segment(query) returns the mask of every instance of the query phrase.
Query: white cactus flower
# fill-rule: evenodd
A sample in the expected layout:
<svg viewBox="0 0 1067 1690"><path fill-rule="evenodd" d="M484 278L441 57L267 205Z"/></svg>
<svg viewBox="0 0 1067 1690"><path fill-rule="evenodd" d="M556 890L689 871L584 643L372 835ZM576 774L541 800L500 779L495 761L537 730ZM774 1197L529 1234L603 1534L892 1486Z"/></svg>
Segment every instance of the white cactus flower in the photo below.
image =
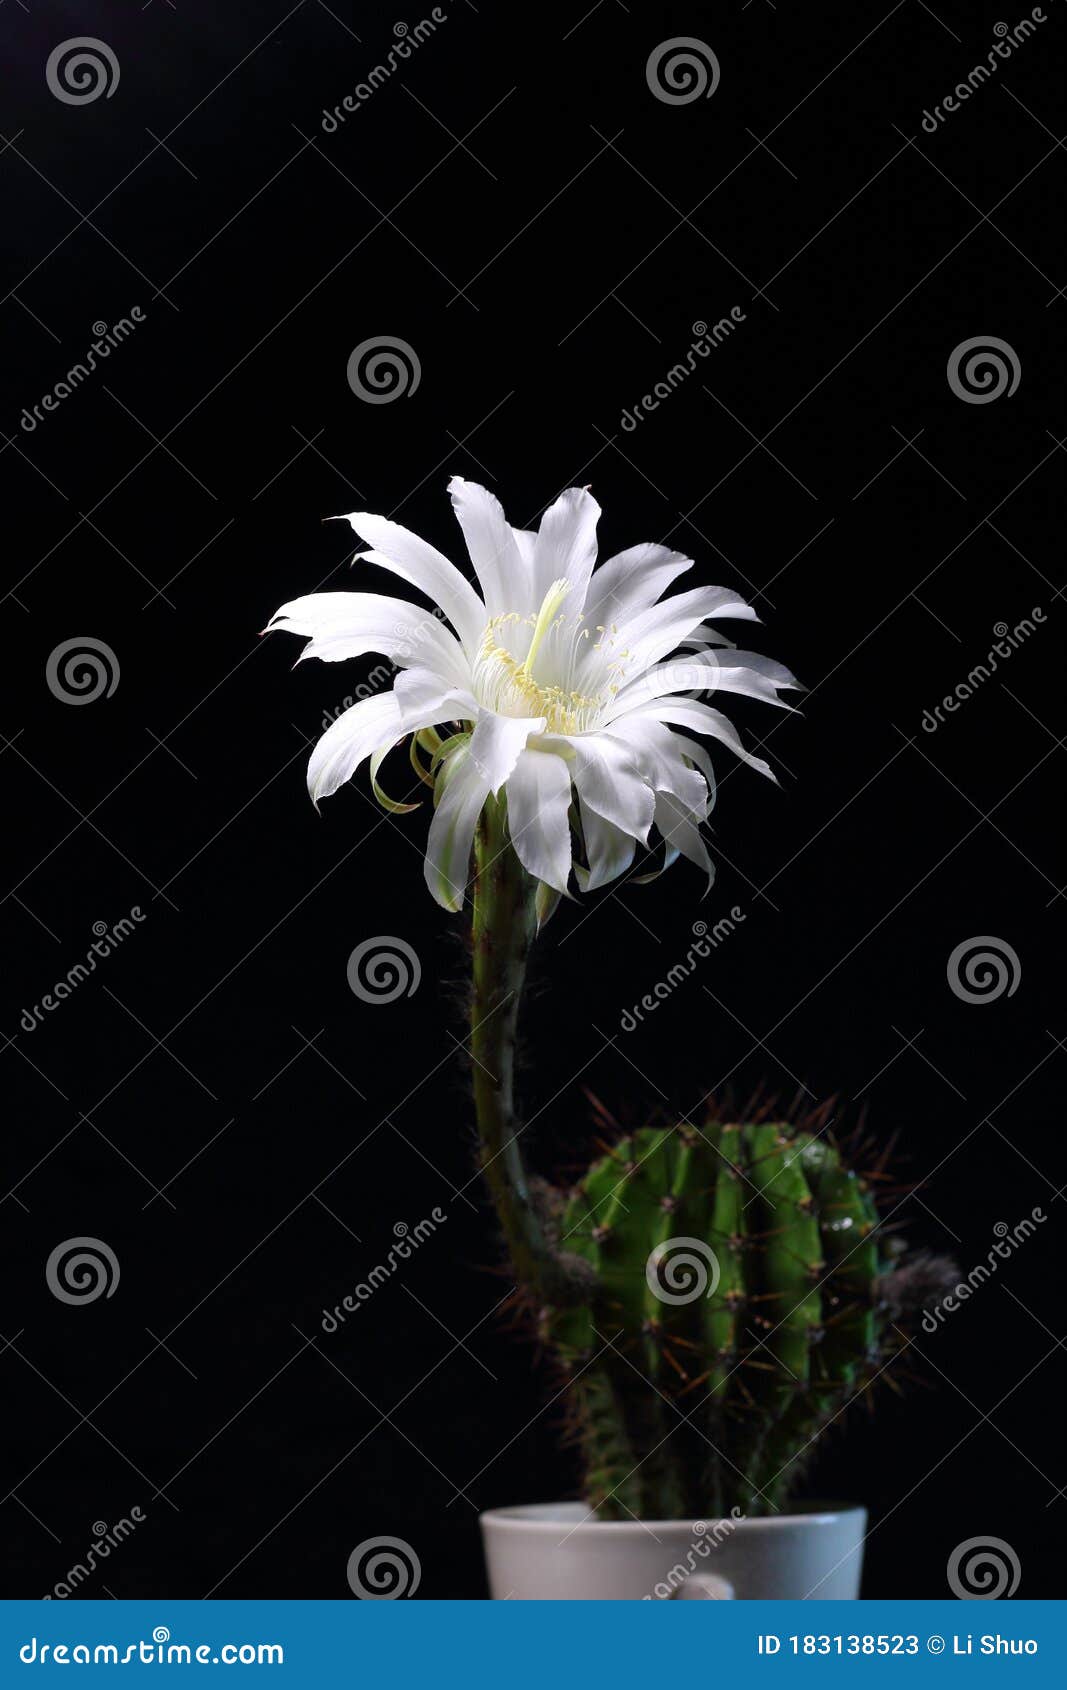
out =
<svg viewBox="0 0 1067 1690"><path fill-rule="evenodd" d="M665 866L681 854L713 874L700 829L714 801L714 777L706 749L674 729L718 739L759 772L775 779L767 763L746 751L730 721L692 693L736 692L784 706L778 692L800 685L780 663L734 648L706 624L714 617L758 621L754 610L729 588L701 586L664 600L661 596L692 561L655 543L638 545L595 567L599 506L586 489L569 489L546 511L536 533L511 528L496 497L480 486L455 476L448 486L481 592L433 546L385 517L360 512L344 517L367 547L356 558L390 571L431 600L436 610L372 592L318 592L282 605L268 626L309 638L301 656L333 662L379 652L398 666L394 687L352 705L322 735L309 762L308 787L315 803L333 793L369 759L373 784L384 756L408 735L431 756L436 808L424 860L427 883L437 902L453 912L463 905L478 817L490 796L505 795L509 835L527 873L556 895L567 893L572 869L582 890L597 888L626 872L654 826L666 844ZM444 741L432 730L445 722L459 725ZM576 835L585 861L572 860Z"/></svg>

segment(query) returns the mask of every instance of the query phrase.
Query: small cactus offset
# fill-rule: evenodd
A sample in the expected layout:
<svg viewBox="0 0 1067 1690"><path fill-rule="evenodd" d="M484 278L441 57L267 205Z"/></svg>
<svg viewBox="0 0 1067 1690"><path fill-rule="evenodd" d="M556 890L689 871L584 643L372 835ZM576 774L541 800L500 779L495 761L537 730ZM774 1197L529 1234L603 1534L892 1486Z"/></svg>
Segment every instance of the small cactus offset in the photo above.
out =
<svg viewBox="0 0 1067 1690"><path fill-rule="evenodd" d="M591 1167L557 1212L558 1248L587 1263L592 1288L585 1300L546 1309L541 1328L560 1356L585 1460L587 1499L602 1518L672 1519L776 1512L784 1506L818 1435L869 1382L898 1341L882 1293L892 1270L873 1236L878 1217L868 1188L828 1137L784 1122L643 1128L626 1137Z"/></svg>

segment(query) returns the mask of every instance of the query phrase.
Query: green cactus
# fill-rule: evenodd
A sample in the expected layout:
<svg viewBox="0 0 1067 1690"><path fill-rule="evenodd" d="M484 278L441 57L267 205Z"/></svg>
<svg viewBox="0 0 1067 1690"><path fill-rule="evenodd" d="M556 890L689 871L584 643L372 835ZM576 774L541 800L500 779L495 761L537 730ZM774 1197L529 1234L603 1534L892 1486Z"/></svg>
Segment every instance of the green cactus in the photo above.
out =
<svg viewBox="0 0 1067 1690"><path fill-rule="evenodd" d="M516 1024L529 947L552 908L508 846L505 807L490 803L482 814L475 845L471 1048L481 1163L523 1295L540 1313L541 1335L561 1359L568 1405L585 1457L587 1499L602 1518L676 1519L775 1512L786 1503L819 1436L870 1383L898 1345L898 1321L921 1309L956 1272L944 1257L900 1257L901 1245L879 1248L877 1214L867 1182L847 1167L821 1116L806 1126L767 1120L643 1128L621 1138L567 1195L527 1172L513 1094Z"/></svg>
<svg viewBox="0 0 1067 1690"><path fill-rule="evenodd" d="M586 1302L545 1311L542 1329L561 1357L586 1459L589 1501L603 1517L659 1519L724 1514L736 1505L749 1515L781 1509L813 1440L879 1367L887 1337L878 1306L881 1263L872 1233L878 1218L865 1183L843 1166L838 1148L825 1138L780 1122L739 1125L711 1122L699 1131L689 1126L635 1131L593 1165L561 1209L559 1244L588 1263L596 1289Z"/></svg>

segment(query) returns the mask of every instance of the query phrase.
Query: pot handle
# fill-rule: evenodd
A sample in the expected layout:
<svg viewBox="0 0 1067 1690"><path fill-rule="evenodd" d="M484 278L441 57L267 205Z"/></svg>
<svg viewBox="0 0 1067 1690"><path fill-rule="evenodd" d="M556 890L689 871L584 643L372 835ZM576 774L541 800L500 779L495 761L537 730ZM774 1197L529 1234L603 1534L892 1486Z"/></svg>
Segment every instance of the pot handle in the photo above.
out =
<svg viewBox="0 0 1067 1690"><path fill-rule="evenodd" d="M711 1574L695 1574L689 1576L673 1593L673 1599L702 1599L725 1600L734 1599L735 1593L733 1586L727 1579Z"/></svg>

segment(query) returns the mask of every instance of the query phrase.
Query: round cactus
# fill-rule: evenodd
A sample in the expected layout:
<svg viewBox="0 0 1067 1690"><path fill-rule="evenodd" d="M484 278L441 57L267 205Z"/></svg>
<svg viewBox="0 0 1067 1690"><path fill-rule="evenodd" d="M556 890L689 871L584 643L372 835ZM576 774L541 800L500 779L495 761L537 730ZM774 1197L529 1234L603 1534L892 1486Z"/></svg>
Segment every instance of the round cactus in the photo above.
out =
<svg viewBox="0 0 1067 1690"><path fill-rule="evenodd" d="M591 1167L557 1213L558 1248L587 1263L592 1288L585 1300L546 1309L541 1327L563 1362L586 1464L588 1500L604 1518L668 1519L781 1509L820 1431L868 1384L897 1340L880 1294L887 1269L873 1235L878 1217L866 1182L847 1167L829 1137L779 1121L739 1125L713 1121L701 1128L645 1128L625 1137Z"/></svg>

